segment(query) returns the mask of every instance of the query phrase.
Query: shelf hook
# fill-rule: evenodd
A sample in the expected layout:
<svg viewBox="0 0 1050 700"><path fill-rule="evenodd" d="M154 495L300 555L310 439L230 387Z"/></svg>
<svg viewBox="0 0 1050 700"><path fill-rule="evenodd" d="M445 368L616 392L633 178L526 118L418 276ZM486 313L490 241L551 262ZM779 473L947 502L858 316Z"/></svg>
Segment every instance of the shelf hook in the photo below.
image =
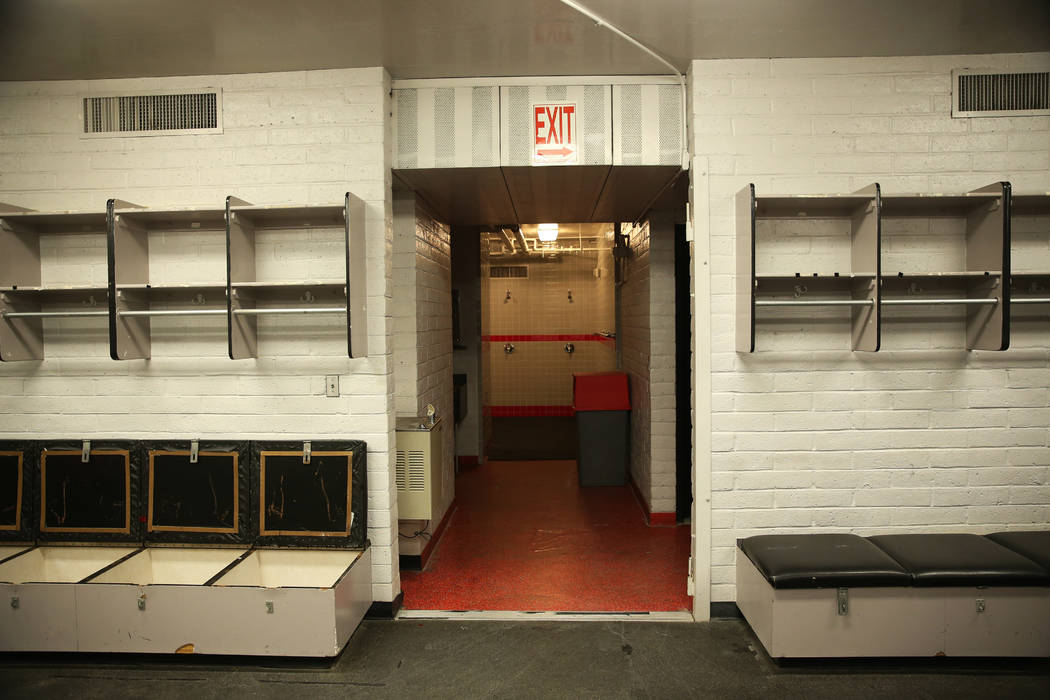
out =
<svg viewBox="0 0 1050 700"><path fill-rule="evenodd" d="M190 447L190 451L189 460L192 465L198 463L199 455L199 439L195 439L191 440Z"/></svg>
<svg viewBox="0 0 1050 700"><path fill-rule="evenodd" d="M91 444L91 440L82 440L81 463L88 463L90 460Z"/></svg>
<svg viewBox="0 0 1050 700"><path fill-rule="evenodd" d="M310 464L311 460L311 441L303 441L303 464Z"/></svg>

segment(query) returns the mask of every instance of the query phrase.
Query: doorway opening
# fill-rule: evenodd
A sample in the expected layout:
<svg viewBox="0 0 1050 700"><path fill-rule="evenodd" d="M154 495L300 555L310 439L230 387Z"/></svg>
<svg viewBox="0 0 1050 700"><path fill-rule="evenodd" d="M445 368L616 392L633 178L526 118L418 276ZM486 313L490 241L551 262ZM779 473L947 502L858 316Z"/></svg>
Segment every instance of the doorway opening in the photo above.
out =
<svg viewBox="0 0 1050 700"><path fill-rule="evenodd" d="M454 498L440 522L424 523L430 554L416 571L401 567L404 609L577 612L646 612L691 610L686 588L690 541L689 525L676 527L675 336L675 231L673 210L686 196L684 177L649 167L504 168L394 171L436 217L450 223L452 347L456 408ZM629 379L632 407L623 486L581 486L577 465L581 442L573 406L573 374L620 371ZM420 534L402 527L403 537Z"/></svg>

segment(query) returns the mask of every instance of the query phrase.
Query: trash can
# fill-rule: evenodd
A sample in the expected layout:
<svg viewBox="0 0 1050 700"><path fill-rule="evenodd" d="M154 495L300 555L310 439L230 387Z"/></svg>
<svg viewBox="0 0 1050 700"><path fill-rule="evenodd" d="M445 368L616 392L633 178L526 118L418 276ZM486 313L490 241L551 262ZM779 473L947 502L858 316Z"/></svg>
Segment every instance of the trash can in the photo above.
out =
<svg viewBox="0 0 1050 700"><path fill-rule="evenodd" d="M627 375L622 372L573 374L573 404L577 423L578 439L578 476L580 486L619 486L627 483L630 425L630 407Z"/></svg>

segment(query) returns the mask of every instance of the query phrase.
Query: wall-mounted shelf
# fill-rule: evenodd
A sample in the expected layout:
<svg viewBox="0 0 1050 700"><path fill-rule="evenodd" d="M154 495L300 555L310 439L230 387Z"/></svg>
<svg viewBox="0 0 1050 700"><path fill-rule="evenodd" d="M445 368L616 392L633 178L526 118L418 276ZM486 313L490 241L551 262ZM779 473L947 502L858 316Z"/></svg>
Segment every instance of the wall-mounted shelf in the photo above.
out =
<svg viewBox="0 0 1050 700"><path fill-rule="evenodd" d="M343 206L319 206L257 207L232 197L227 198L225 216L227 247L228 352L231 359L258 357L258 317L266 315L339 315L344 316L347 330L347 352L350 357L367 355L366 297L367 293L363 201L347 192ZM257 255L259 234L269 230L280 236L310 234L314 229L342 229L342 276L338 279L314 280L260 279Z"/></svg>
<svg viewBox="0 0 1050 700"><path fill-rule="evenodd" d="M850 311L852 345L855 350L876 351L880 345L879 288L876 282L880 273L879 263L881 195L879 185L875 184L850 195L761 197L756 195L754 185L749 185L737 194L737 351L754 352L758 308L781 309L816 307L841 307ZM776 235L777 227L793 222L822 222L830 225L842 242L843 253L835 266L842 268L829 270L768 272L759 270L762 244ZM814 262L823 267L830 263L822 258Z"/></svg>
<svg viewBox="0 0 1050 700"><path fill-rule="evenodd" d="M107 289L100 279L106 263L101 255L106 233L106 216L104 212L65 212L41 213L7 205L0 205L0 361L39 360L44 356L44 320L56 318L74 319L80 318L104 324ZM44 281L41 247L41 239L56 236L80 236L84 241L82 259L70 264L65 272L85 281L81 284L74 283L56 284Z"/></svg>
<svg viewBox="0 0 1050 700"><path fill-rule="evenodd" d="M1032 291L1022 303L1042 304L1044 281L1050 282L1050 274L1010 275L1011 215L1011 184L1003 182L965 194L882 194L878 183L851 195L757 197L753 184L742 189L737 196L737 351L754 352L757 324L777 316L756 317L756 309L770 309L762 314L779 314L790 308L839 307L851 310L851 349L874 351L880 349L883 315L901 307L965 308L967 349L1005 350L1009 343L1011 289L1025 284ZM883 256L889 233L885 220L907 219L892 236L920 243L934 239L957 240L963 249L947 252L941 257L958 261L957 268L929 269L941 260L917 254L908 258L908 264L887 265ZM833 258L844 268L846 246L839 239L848 236L849 269L808 271L769 270L783 259L802 257L799 248L777 255L777 246L801 231L815 248L804 252L816 267ZM1050 217L1050 196L1036 195L1019 197L1020 213ZM763 245L775 251L763 257ZM829 251L815 249L823 240ZM955 222L941 223L941 219L959 219Z"/></svg>
<svg viewBox="0 0 1050 700"><path fill-rule="evenodd" d="M151 318L225 316L230 358L254 357L257 353L257 317L262 316L301 315L338 315L346 319L349 357L367 356L367 297L363 201L347 192L342 205L297 206L254 206L230 196L224 208L148 209L111 199L104 212L37 212L0 204L0 361L44 359L44 318L83 318L108 325L110 356L116 360L143 359L151 357ZM320 229L337 229L339 255L333 270L337 275L319 279L296 277L294 268L284 279L256 279L256 229L264 235L283 235L290 250ZM73 268L85 284L54 284L42 278L41 237L78 234L90 240L82 248L94 254L77 258L80 248L66 254L54 276ZM201 258L201 249L225 250L225 269ZM284 269L284 249L274 249L270 266Z"/></svg>

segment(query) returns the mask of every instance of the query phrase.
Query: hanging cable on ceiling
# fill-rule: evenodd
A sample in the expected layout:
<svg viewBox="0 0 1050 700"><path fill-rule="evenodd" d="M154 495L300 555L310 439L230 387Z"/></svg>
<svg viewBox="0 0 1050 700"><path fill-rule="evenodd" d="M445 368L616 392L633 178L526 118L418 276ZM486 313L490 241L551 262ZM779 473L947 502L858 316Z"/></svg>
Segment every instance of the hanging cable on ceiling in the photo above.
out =
<svg viewBox="0 0 1050 700"><path fill-rule="evenodd" d="M681 120L683 133L682 170L689 170L689 156L687 114L686 99L686 82L683 74L670 62L658 53L609 22L585 6L573 0L559 0L565 5L577 11L595 22L597 26L606 28L654 58L669 68L678 79L681 90Z"/></svg>

